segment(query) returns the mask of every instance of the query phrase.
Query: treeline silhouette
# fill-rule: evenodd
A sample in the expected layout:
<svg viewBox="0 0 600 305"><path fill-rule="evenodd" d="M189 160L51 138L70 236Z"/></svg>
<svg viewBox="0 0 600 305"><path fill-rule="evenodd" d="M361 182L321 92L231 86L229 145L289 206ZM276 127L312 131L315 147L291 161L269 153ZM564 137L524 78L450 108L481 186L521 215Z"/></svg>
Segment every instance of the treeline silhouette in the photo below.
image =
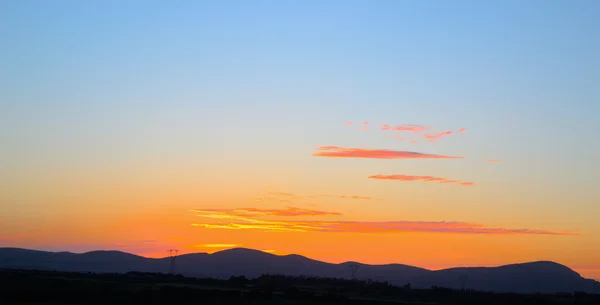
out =
<svg viewBox="0 0 600 305"><path fill-rule="evenodd" d="M0 270L0 304L129 304L241 304L245 303L260 304L395 304L524 304L600 304L600 295L592 295L583 293L563 294L534 294L530 295L482 292L467 290L456 290L440 287L431 287L431 289L412 289L410 283L403 286L393 286L386 282L317 277L272 275L266 274L254 279L249 279L242 276L233 276L226 280L207 278L192 278L175 275L155 273L130 272L125 274L87 273L29 270Z"/></svg>

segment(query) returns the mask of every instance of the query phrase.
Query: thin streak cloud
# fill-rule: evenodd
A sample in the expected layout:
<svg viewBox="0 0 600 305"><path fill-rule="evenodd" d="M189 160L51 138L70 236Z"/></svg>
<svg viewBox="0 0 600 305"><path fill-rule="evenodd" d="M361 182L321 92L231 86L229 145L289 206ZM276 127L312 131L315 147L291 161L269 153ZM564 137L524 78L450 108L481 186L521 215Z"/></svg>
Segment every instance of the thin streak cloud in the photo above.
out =
<svg viewBox="0 0 600 305"><path fill-rule="evenodd" d="M449 183L466 186L471 186L475 183L465 181L448 179L440 177L426 176L421 176L407 175L397 174L395 175L373 175L368 177L369 179L384 180L404 181L407 182L413 181L432 182L447 184Z"/></svg>
<svg viewBox="0 0 600 305"><path fill-rule="evenodd" d="M200 211L212 213L218 215L225 215L246 217L257 216L340 216L340 213L306 209L291 207L283 209L270 209L248 208L229 209L197 210L192 210L198 212Z"/></svg>
<svg viewBox="0 0 600 305"><path fill-rule="evenodd" d="M434 141L450 135L454 132L450 131L445 131L443 132L438 132L431 134L425 134L422 136L423 138L433 142Z"/></svg>
<svg viewBox="0 0 600 305"><path fill-rule="evenodd" d="M270 192L269 195L279 196L297 199L313 199L326 197L331 198L349 199L364 200L373 200L373 198L369 196L343 195L322 194L316 195L300 195L291 193L279 192ZM264 199L263 203L264 202L268 202L267 201L268 198L263 198L256 198L258 199ZM256 200L259 201L261 200Z"/></svg>
<svg viewBox="0 0 600 305"><path fill-rule="evenodd" d="M302 221L280 220L268 220L244 218L224 212L215 216L214 210L195 210L198 216L206 221L191 224L192 226L210 229L275 231L282 232L312 232L335 233L391 233L412 232L435 233L474 234L497 235L578 235L566 232L558 232L546 230L516 229L489 227L479 224L463 222L429 221L392 221L372 222L350 221ZM210 222L215 219L219 221Z"/></svg>
<svg viewBox="0 0 600 305"><path fill-rule="evenodd" d="M372 200L372 198L371 197L361 196L336 196L339 198L350 199L367 200Z"/></svg>
<svg viewBox="0 0 600 305"><path fill-rule="evenodd" d="M322 146L317 148L318 151L311 156L335 158L356 158L379 159L459 159L465 157L459 156L450 156L404 151L398 151L382 149L345 148L336 146Z"/></svg>
<svg viewBox="0 0 600 305"><path fill-rule="evenodd" d="M381 127L382 130L406 131L417 133L430 129L431 127L422 126L422 125L405 124L401 125L393 126L389 124L382 124Z"/></svg>

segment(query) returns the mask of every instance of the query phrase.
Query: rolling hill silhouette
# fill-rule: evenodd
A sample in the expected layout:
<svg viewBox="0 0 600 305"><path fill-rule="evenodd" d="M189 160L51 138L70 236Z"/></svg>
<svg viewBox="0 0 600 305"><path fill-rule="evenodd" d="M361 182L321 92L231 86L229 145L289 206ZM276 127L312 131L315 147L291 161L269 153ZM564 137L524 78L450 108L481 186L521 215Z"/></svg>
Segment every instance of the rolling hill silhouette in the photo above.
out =
<svg viewBox="0 0 600 305"><path fill-rule="evenodd" d="M372 265L351 262L332 264L310 259L300 255L276 255L255 250L242 248L235 248L210 254L204 253L185 254L177 257L176 264L176 272L186 276L199 277L228 278L233 275L243 275L250 278L258 277L262 274L275 274L350 278L350 264L359 264L356 278L390 282L391 284L402 285L409 283L416 288L426 288L437 286L460 289L461 285L461 276L467 276L465 288L486 291L528 293L537 292L548 293L582 291L592 292L594 281L586 279L567 267L553 262L543 261L515 264L496 267L477 267L455 268L434 271L402 264ZM79 254L67 252L51 252L14 248L0 248L0 268L9 269L30 269L104 273L137 271L146 272L169 272L170 261L169 257L156 259L144 257L118 251L95 251Z"/></svg>

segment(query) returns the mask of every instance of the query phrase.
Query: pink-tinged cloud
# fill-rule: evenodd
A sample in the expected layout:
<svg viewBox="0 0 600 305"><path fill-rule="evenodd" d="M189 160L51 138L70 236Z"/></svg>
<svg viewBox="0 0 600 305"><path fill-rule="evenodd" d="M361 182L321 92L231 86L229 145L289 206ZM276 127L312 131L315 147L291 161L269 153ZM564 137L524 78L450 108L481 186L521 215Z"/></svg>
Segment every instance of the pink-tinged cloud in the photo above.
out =
<svg viewBox="0 0 600 305"><path fill-rule="evenodd" d="M348 122L346 122L345 125L351 125L354 123L350 121Z"/></svg>
<svg viewBox="0 0 600 305"><path fill-rule="evenodd" d="M447 183L452 183L465 186L471 186L475 183L458 180L453 180L439 177L427 176L418 176L397 174L395 175L373 175L368 177L369 179L384 180L405 181L403 182L414 181L433 182L446 184Z"/></svg>
<svg viewBox="0 0 600 305"><path fill-rule="evenodd" d="M360 233L426 232L433 233L476 234L501 235L578 235L573 233L542 230L520 229L512 229L488 227L480 224L462 222L404 221L365 222L359 221L302 221L280 220L266 220L254 218L244 218L224 212L220 214L215 214L214 210L195 210L198 216L206 221L191 224L193 226L211 229L250 230L289 232Z"/></svg>
<svg viewBox="0 0 600 305"><path fill-rule="evenodd" d="M431 128L432 127L428 127L420 125L406 124L394 126L387 124L382 124L381 130L387 130L404 131L408 131L412 132L417 133L424 131Z"/></svg>
<svg viewBox="0 0 600 305"><path fill-rule="evenodd" d="M443 137L451 135L454 132L450 131L446 131L442 132L438 132L431 134L425 134L421 137L430 141L434 141L439 139Z"/></svg>
<svg viewBox="0 0 600 305"><path fill-rule="evenodd" d="M460 133L464 132L468 129L466 128L461 128L456 132Z"/></svg>
<svg viewBox="0 0 600 305"><path fill-rule="evenodd" d="M362 122L362 125L367 125L370 123L366 122Z"/></svg>
<svg viewBox="0 0 600 305"><path fill-rule="evenodd" d="M486 160L486 162L497 163L495 162L500 162L500 160L492 159L488 159L490 160Z"/></svg>
<svg viewBox="0 0 600 305"><path fill-rule="evenodd" d="M314 210L290 207L283 209L268 209L250 208L228 209L202 210L203 212L224 213L230 215L245 217L256 216L339 216L342 214L335 212L331 212ZM192 210L195 211L201 211L199 210Z"/></svg>
<svg viewBox="0 0 600 305"><path fill-rule="evenodd" d="M417 144L420 142L417 140L412 140L411 143L413 144Z"/></svg>
<svg viewBox="0 0 600 305"><path fill-rule="evenodd" d="M403 140L405 139L401 136L396 136L396 139L399 140Z"/></svg>
<svg viewBox="0 0 600 305"><path fill-rule="evenodd" d="M368 196L346 195L333 195L329 194L309 195L299 195L290 193L280 192L271 192L268 194L275 195L276 195L298 199L309 198L313 199L317 198L328 197L347 199L369 200L372 200L373 198ZM258 199L262 199L264 198L260 198ZM261 200L257 200L255 201L259 201Z"/></svg>
<svg viewBox="0 0 600 305"><path fill-rule="evenodd" d="M457 156L450 156L430 154L406 151L399 151L380 149L345 148L336 146L322 146L317 148L318 151L311 156L335 158L356 158L379 159L459 159L465 157Z"/></svg>

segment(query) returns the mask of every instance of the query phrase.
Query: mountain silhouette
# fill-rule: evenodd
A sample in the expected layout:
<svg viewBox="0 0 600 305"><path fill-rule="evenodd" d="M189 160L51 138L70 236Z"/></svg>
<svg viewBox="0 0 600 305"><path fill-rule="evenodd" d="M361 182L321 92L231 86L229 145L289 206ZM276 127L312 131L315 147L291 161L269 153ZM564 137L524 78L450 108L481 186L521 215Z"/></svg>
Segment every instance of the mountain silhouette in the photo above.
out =
<svg viewBox="0 0 600 305"><path fill-rule="evenodd" d="M348 262L337 264L326 263L295 254L287 255L277 255L247 248L235 248L212 253L197 253L180 255L176 259L175 271L185 276L198 277L209 277L226 279L233 275L253 278L265 274L275 274L346 278L351 276L351 265L355 264L359 266L356 275L356 279L369 279L377 281L385 281L397 285L411 284L413 288L426 288L437 286L458 289L465 288L483 291L527 293L539 292L544 293L583 291L592 292L594 281L582 277L576 272L565 266L554 262L544 261L514 264L495 267L469 267L444 269L435 271L401 264L371 265L353 262ZM170 269L171 258L148 258L118 251L95 251L78 254L67 252L50 252L16 248L0 248L0 268L9 269L28 269L107 273L123 273L131 271L168 273Z"/></svg>

